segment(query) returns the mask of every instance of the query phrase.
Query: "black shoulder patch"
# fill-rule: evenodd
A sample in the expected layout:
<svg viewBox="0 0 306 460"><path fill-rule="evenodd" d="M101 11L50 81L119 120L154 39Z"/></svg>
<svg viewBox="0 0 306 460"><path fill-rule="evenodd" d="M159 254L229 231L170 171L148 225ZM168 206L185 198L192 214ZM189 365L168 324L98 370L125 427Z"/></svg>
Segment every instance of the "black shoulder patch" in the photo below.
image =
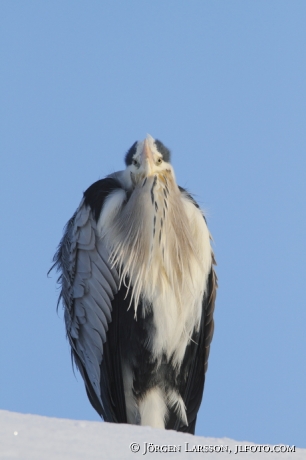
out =
<svg viewBox="0 0 306 460"><path fill-rule="evenodd" d="M185 195L189 198L196 208L200 208L198 204L194 199L190 193L184 188L180 186L178 186L179 189L181 193L185 193Z"/></svg>
<svg viewBox="0 0 306 460"><path fill-rule="evenodd" d="M181 193L183 193L189 198L196 208L200 209L200 207L191 194L184 188L180 186L178 186L179 189ZM204 220L207 225L207 221L205 215L203 215Z"/></svg>
<svg viewBox="0 0 306 460"><path fill-rule="evenodd" d="M156 147L158 151L162 154L163 158L164 161L170 163L170 159L171 155L170 150L166 147L165 147L163 143L157 139L156 138L155 143Z"/></svg>
<svg viewBox="0 0 306 460"><path fill-rule="evenodd" d="M135 153L136 153L137 145L137 140L128 151L126 154L125 158L125 162L126 166L128 166L132 164L132 159Z"/></svg>
<svg viewBox="0 0 306 460"><path fill-rule="evenodd" d="M113 191L122 187L119 181L113 178L105 178L98 181L94 183L84 192L85 204L90 206L96 221L97 222L99 218L103 204L108 195Z"/></svg>

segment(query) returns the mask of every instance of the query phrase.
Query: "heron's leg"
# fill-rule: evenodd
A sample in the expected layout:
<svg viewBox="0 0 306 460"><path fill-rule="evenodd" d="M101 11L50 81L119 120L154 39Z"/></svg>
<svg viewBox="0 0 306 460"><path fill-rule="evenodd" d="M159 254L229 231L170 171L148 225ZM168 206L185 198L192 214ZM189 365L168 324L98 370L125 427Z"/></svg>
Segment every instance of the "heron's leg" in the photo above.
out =
<svg viewBox="0 0 306 460"><path fill-rule="evenodd" d="M165 428L165 420L167 413L167 407L165 401L165 396L162 390L158 387L153 387L155 388L150 389L139 402L139 409L141 421L140 424L150 426L154 428Z"/></svg>
<svg viewBox="0 0 306 460"><path fill-rule="evenodd" d="M127 421L129 424L133 424L140 425L140 416L138 408L136 399L133 393L133 372L129 366L126 364L122 366L123 374L123 379L124 389L126 408Z"/></svg>

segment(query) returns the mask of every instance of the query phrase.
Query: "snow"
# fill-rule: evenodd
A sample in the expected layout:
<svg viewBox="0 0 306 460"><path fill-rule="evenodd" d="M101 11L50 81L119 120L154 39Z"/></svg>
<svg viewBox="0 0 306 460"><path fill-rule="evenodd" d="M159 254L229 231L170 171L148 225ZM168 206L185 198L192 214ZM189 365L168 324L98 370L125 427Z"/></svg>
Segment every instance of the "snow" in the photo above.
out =
<svg viewBox="0 0 306 460"><path fill-rule="evenodd" d="M232 457L241 460L252 458L265 460L265 458L286 460L290 459L301 460L306 458L306 449L300 449L296 448L295 452L275 453L271 458L271 453L255 452L241 452L235 457L236 445L255 445L250 442L235 441L227 438L222 439L198 437L175 432L128 425L119 425L106 423L52 418L34 415L16 413L2 410L0 414L0 459L41 460L71 460L118 459L122 460L146 458L189 459L202 458L203 452L190 452L195 445L208 446L229 446L231 453L205 453L205 459ZM143 453L150 442L168 452ZM140 448L139 452L132 453L130 446L133 442L139 444ZM177 446L181 446L181 451L173 451Z"/></svg>

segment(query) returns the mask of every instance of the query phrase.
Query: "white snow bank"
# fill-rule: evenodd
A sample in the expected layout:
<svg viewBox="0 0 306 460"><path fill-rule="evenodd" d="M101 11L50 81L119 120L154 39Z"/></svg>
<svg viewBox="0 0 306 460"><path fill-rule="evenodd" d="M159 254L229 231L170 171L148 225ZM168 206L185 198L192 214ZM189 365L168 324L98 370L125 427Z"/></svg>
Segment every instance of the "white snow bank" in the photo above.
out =
<svg viewBox="0 0 306 460"><path fill-rule="evenodd" d="M216 453L205 453L200 451L207 446L213 446L217 451L221 451L223 446L228 446L232 459L242 460L251 458L255 460L264 459L276 460L280 459L285 460L291 459L298 460L306 460L306 449L300 449L296 448L295 452L278 453L242 452L235 455L236 445L249 446L254 446L254 443L237 441L225 438L221 439L198 437L175 432L128 425L119 425L99 422L79 421L44 417L40 416L15 413L7 411L0 411L0 459L41 460L92 460L97 459L114 460L162 458L179 460L188 459L200 459L205 454L205 459L222 459L229 456L228 452ZM130 443L137 443L140 448L139 452L132 453ZM162 451L144 454L146 448ZM199 452L191 452L195 448Z"/></svg>

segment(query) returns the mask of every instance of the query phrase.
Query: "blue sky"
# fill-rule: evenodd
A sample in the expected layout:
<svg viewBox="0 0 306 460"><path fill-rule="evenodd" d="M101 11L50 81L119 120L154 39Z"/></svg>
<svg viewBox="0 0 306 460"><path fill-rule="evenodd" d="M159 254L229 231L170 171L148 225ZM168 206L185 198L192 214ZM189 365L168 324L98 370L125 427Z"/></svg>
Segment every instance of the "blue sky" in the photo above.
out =
<svg viewBox="0 0 306 460"><path fill-rule="evenodd" d="M205 211L214 240L219 286L215 318L216 325L204 395L196 432L200 435L231 438L259 443L287 443L306 448L306 363L305 252L306 92L306 3L302 1L263 0L219 1L71 1L65 0L48 2L3 0L0 5L0 62L1 236L0 409L58 417L99 420L86 397L81 377L73 375L61 312L56 316L57 291L55 274L49 280L46 275L65 223L77 207L83 192L91 183L109 173L123 168L123 156L135 140L144 138L147 133L162 140L172 151L172 160L179 184L189 189Z"/></svg>

